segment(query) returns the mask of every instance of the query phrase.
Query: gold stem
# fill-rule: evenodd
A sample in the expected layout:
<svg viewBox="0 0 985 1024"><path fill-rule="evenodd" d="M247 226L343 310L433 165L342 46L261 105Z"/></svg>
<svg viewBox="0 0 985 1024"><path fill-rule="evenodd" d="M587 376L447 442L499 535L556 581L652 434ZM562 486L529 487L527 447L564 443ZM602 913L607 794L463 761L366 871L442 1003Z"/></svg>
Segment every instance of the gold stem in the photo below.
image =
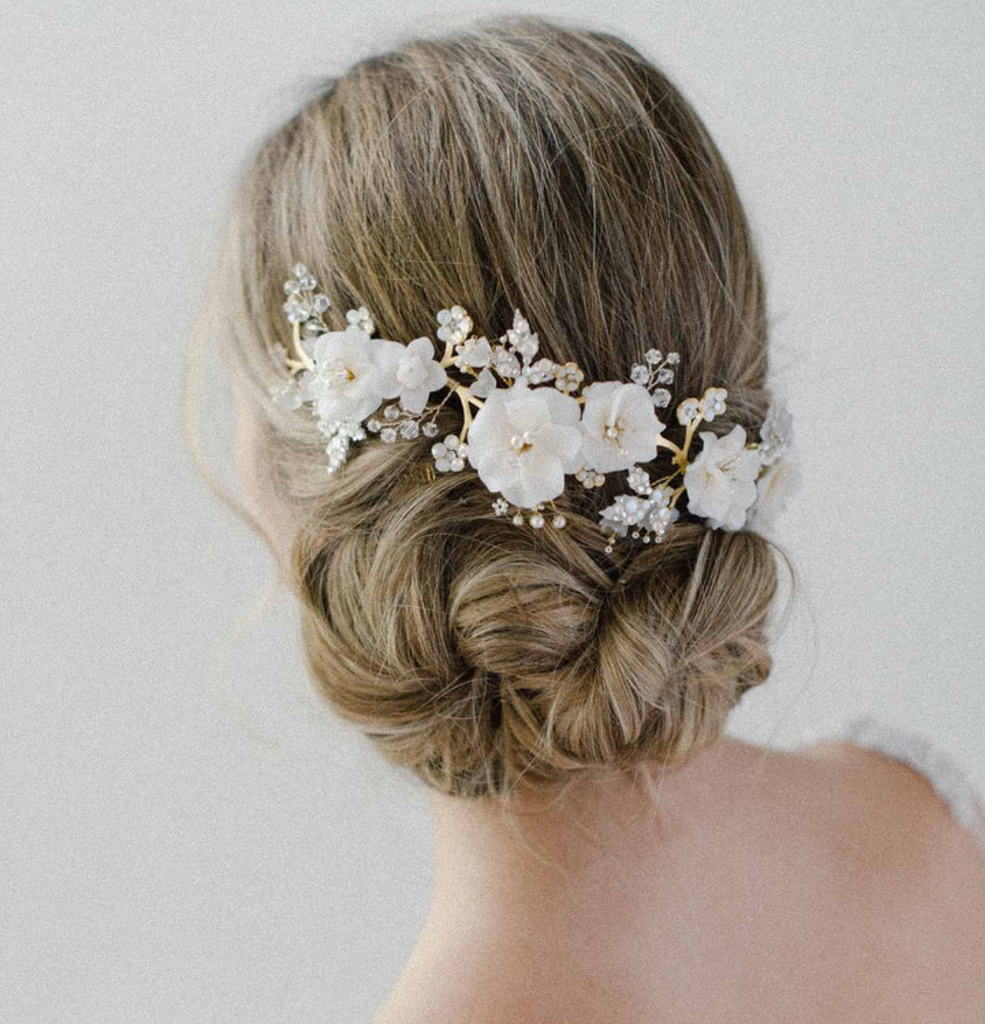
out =
<svg viewBox="0 0 985 1024"><path fill-rule="evenodd" d="M454 343L449 341L445 345L445 350L439 365L443 368L453 364L454 358Z"/></svg>
<svg viewBox="0 0 985 1024"><path fill-rule="evenodd" d="M467 387L463 385L457 385L454 390L459 397L463 410L464 422L459 437L460 441L464 441L468 430L473 420L472 413L468 402L474 397L469 394Z"/></svg>
<svg viewBox="0 0 985 1024"><path fill-rule="evenodd" d="M699 413L697 417L690 422L687 426L683 449L681 455L682 459L686 459L693 436L699 424L704 420L703 416Z"/></svg>
<svg viewBox="0 0 985 1024"><path fill-rule="evenodd" d="M311 371L315 370L314 363L303 350L300 343L300 322L294 320L292 335L294 349L302 366Z"/></svg>
<svg viewBox="0 0 985 1024"><path fill-rule="evenodd" d="M668 439L658 434L656 441L657 447L665 447L672 451L677 455L681 455L681 449L674 443Z"/></svg>

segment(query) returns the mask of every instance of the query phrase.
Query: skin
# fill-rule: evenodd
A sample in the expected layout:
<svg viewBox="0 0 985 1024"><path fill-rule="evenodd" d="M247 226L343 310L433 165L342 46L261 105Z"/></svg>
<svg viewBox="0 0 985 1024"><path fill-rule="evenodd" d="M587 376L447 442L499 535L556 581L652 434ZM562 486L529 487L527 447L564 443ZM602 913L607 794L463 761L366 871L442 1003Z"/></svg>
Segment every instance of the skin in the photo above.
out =
<svg viewBox="0 0 985 1024"><path fill-rule="evenodd" d="M457 799L430 791L436 854L431 904L414 950L372 1024L507 1024L663 1022L859 1022L982 1024L985 1006L985 859L923 777L898 762L844 743L793 751L775 750L726 736L678 769L652 768L652 793L626 776L603 781L589 774L572 789L563 807L534 794L517 799L514 830L491 801ZM275 551L286 551L292 525L271 498L256 467L253 429L246 406L240 402L239 467L245 489Z"/></svg>
<svg viewBox="0 0 985 1024"><path fill-rule="evenodd" d="M427 1019L495 1019L532 1020L547 997L560 1021L634 1020L634 1009L648 1005L680 1019L704 1020L712 1007L738 1009L737 1001L781 983L788 966L782 952L794 921L802 922L804 878L820 879L832 822L817 818L792 782L798 773L794 761L727 738L683 768L658 779L658 812L626 783L586 784L567 813L532 816L526 837L551 861L559 862L566 873L546 867L526 854L487 810L433 795L437 857L432 908L413 955L376 1024L389 1024L426 1014ZM496 1014L481 1016L481 1007L496 1006ZM527 988L516 990L514 979L523 977Z"/></svg>
<svg viewBox="0 0 985 1024"><path fill-rule="evenodd" d="M410 960L372 1024L401 1024L412 1021L529 1024L547 1019L568 1022L703 1021L981 1022L985 1016L985 862L921 777L895 762L847 745L820 746L805 752L784 752L725 738L678 770L656 775L657 804L627 781L584 784L565 811L531 806L523 836L540 856L528 854L489 805L431 794L436 844L435 880L430 911Z"/></svg>

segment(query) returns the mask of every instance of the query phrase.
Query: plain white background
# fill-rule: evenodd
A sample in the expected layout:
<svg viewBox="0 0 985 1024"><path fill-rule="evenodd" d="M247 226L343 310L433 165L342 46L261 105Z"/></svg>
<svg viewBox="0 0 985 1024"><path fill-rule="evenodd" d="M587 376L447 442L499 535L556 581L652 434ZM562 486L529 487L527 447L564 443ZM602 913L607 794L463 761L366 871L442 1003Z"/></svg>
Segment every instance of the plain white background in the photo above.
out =
<svg viewBox="0 0 985 1024"><path fill-rule="evenodd" d="M34 1L7 11L3 24L0 228L4 254L0 494L3 515L0 749L0 1020L17 1024L367 1021L392 985L424 919L431 875L431 837L425 795L411 779L395 775L323 707L303 676L293 608L282 593L261 604L274 573L263 545L223 509L197 477L179 438L178 393L184 351L232 172L257 136L293 112L302 78L331 74L410 31L501 9L490 1L436 9L420 0L355 3ZM795 745L805 730L865 712L922 731L962 757L985 782L982 457L985 11L979 2L664 2L542 4L537 8L625 35L667 71L696 106L729 160L760 245L770 288L776 380L793 408L806 485L779 530L804 577L805 597L777 647L775 677L743 699L730 730L758 742ZM215 388L214 449L229 451L229 395Z"/></svg>

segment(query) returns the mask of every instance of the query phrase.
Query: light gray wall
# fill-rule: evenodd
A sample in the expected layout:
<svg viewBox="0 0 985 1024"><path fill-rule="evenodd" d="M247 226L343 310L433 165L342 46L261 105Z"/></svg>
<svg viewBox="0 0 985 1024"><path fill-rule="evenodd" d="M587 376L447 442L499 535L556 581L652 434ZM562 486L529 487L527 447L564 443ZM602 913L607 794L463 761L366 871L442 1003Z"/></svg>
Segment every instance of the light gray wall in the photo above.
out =
<svg viewBox="0 0 985 1024"><path fill-rule="evenodd" d="M299 76L330 73L419 21L432 5L408 0L397 23L390 2L20 2L3 17L0 230L4 250L0 497L3 514L0 748L0 1019L15 1024L366 1021L392 985L423 921L430 878L431 836L423 792L389 771L321 706L302 675L293 610L283 594L255 609L273 575L264 547L212 498L193 471L179 437L176 389L219 211L235 166L256 135L292 111ZM598 5L575 1L539 7L625 34L666 68L696 105L729 159L757 232L771 286L775 368L794 410L807 484L780 533L800 565L808 597L779 645L775 678L748 696L734 717L736 734L788 746L809 726L867 711L926 732L966 758L985 781L982 513L983 239L985 232L983 65L985 14L979 2L733 3L686 0ZM216 392L216 447L228 443L228 395ZM494 10L484 2L443 8L458 16Z"/></svg>

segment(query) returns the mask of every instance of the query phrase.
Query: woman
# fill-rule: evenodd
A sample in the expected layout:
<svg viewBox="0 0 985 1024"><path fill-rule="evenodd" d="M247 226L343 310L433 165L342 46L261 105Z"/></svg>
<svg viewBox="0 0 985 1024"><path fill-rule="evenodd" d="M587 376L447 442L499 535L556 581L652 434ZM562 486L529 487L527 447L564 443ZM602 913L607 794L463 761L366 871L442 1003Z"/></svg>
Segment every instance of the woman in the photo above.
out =
<svg viewBox="0 0 985 1024"><path fill-rule="evenodd" d="M621 39L532 17L490 18L443 38L417 39L351 66L259 145L242 177L213 291L240 406L239 464L260 529L300 602L309 671L333 708L368 734L391 763L412 769L431 790L438 861L432 907L414 953L374 1024L566 1021L985 1021L985 809L957 764L910 735L858 719L840 736L792 753L754 746L724 735L729 710L772 670L766 630L782 551L763 535L797 482L789 416L768 390L767 316L761 266L727 167L696 113L660 71Z"/></svg>

